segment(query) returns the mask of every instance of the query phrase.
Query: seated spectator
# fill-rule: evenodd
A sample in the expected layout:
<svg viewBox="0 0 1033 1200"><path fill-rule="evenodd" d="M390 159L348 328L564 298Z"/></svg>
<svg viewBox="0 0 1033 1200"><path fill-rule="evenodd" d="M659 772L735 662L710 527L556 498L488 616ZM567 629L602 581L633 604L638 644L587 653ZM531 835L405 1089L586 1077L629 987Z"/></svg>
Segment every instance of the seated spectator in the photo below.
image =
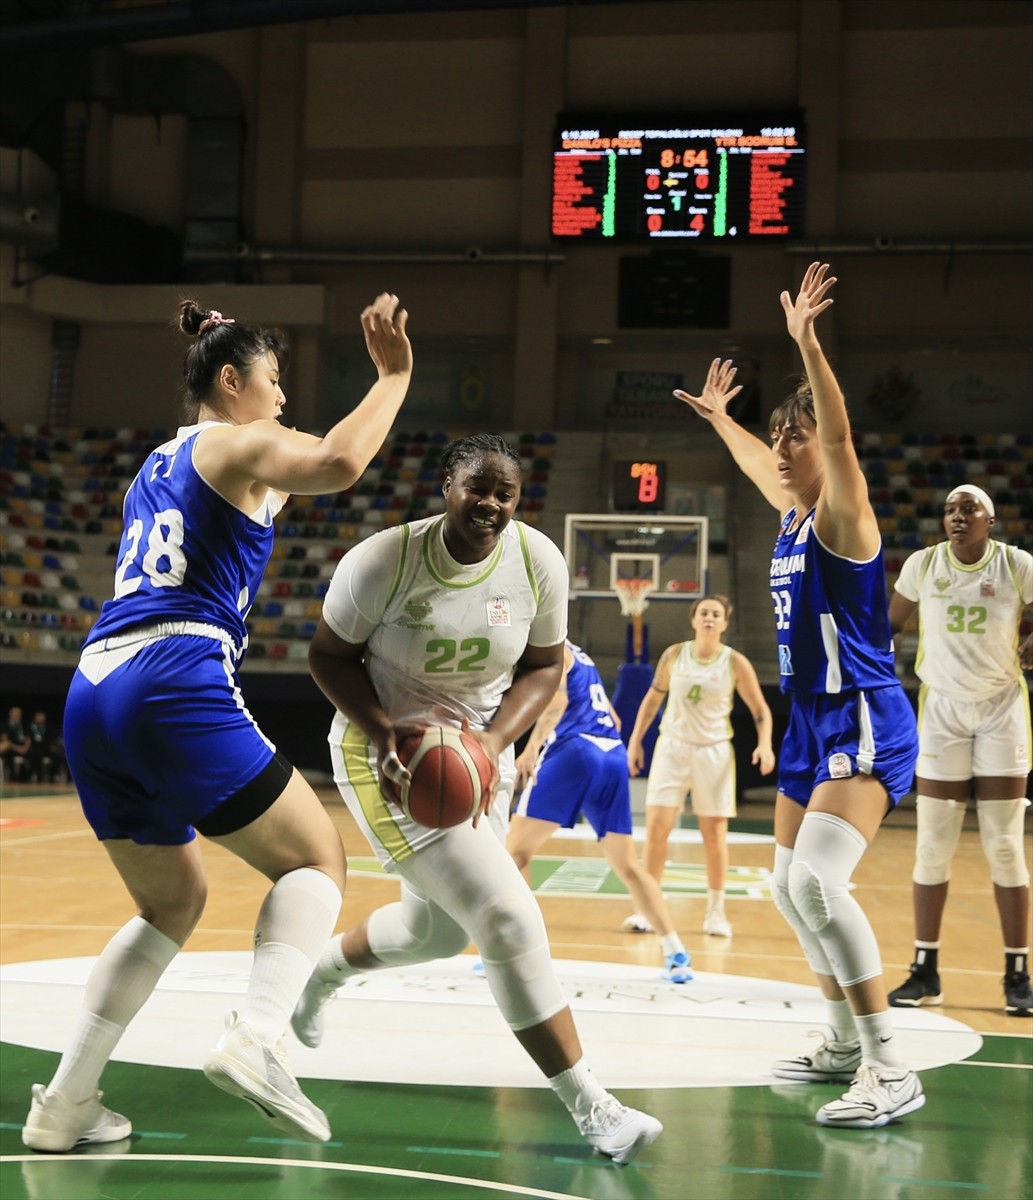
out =
<svg viewBox="0 0 1033 1200"><path fill-rule="evenodd" d="M23 716L21 707L12 707L9 711L3 731L2 743L0 745L4 767L4 776L12 781L19 781L25 778L27 771L27 756L31 743L23 723Z"/></svg>
<svg viewBox="0 0 1033 1200"><path fill-rule="evenodd" d="M33 719L28 728L28 735L30 742L27 755L28 763L27 777L38 782L56 782L59 776L64 777L64 758L62 749L63 739L50 730L45 712L39 711L34 714Z"/></svg>

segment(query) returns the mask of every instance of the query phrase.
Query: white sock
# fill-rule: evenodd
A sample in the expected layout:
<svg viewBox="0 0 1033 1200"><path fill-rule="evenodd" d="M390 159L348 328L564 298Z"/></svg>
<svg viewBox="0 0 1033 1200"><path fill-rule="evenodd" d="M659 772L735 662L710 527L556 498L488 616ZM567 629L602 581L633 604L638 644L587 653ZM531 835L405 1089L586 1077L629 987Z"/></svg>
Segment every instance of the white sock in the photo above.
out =
<svg viewBox="0 0 1033 1200"><path fill-rule="evenodd" d="M178 944L137 915L113 936L96 961L87 980L82 1008L71 1041L62 1058L50 1086L75 1104L94 1096L102 1072L126 1027L152 993L163 972L179 950Z"/></svg>
<svg viewBox="0 0 1033 1200"><path fill-rule="evenodd" d="M661 936L661 946L662 950L665 955L670 955L685 951L684 945L676 932Z"/></svg>
<svg viewBox="0 0 1033 1200"><path fill-rule="evenodd" d="M707 910L708 914L715 914L724 915L725 894L723 890L716 890L708 889L707 898Z"/></svg>
<svg viewBox="0 0 1033 1200"><path fill-rule="evenodd" d="M825 999L827 1022L833 1034L833 1040L842 1043L856 1042L859 1037L858 1031L849 1001L845 998L841 1000L833 1000Z"/></svg>
<svg viewBox="0 0 1033 1200"><path fill-rule="evenodd" d="M561 1100L575 1120L581 1120L588 1116L592 1106L596 1101L607 1099L608 1093L596 1080L582 1058L578 1063L561 1073L548 1079L549 1085Z"/></svg>
<svg viewBox="0 0 1033 1200"><path fill-rule="evenodd" d="M905 1067L896 1040L893 1018L890 1009L880 1013L854 1017L862 1048L862 1062L866 1065L887 1068L891 1070L901 1070Z"/></svg>
<svg viewBox="0 0 1033 1200"><path fill-rule="evenodd" d="M324 873L313 868L301 868L285 874L266 895L256 924L255 953L247 993L239 1012L240 1019L248 1023L260 1041L275 1042L282 1036L321 951L332 931L340 911L341 894L335 883Z"/></svg>
<svg viewBox="0 0 1033 1200"><path fill-rule="evenodd" d="M124 1032L126 1026L108 1021L83 1010L78 1016L70 1045L61 1058L56 1072L47 1090L61 1092L71 1103L79 1103L96 1095L100 1075Z"/></svg>
<svg viewBox="0 0 1033 1200"><path fill-rule="evenodd" d="M348 978L362 972L348 964L344 954L341 936L335 936L325 947L314 969L313 975L319 980L328 983L342 983Z"/></svg>

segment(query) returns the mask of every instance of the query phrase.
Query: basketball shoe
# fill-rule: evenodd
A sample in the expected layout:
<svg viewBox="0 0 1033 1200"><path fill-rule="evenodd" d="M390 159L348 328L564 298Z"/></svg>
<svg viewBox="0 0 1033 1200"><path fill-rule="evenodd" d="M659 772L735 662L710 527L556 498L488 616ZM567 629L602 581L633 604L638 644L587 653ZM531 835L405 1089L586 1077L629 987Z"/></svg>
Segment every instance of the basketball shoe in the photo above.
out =
<svg viewBox="0 0 1033 1200"><path fill-rule="evenodd" d="M81 1103L72 1103L59 1091L48 1092L43 1084L35 1084L32 1088L32 1103L22 1133L23 1144L36 1151L65 1152L80 1144L116 1142L129 1137L132 1132L132 1125L125 1117L101 1105L101 1091Z"/></svg>
<svg viewBox="0 0 1033 1200"><path fill-rule="evenodd" d="M888 999L891 1006L900 1007L916 1007L926 1005L934 1006L942 1004L943 996L938 972L930 970L926 967L917 963L912 963L909 978L900 986L889 993Z"/></svg>
<svg viewBox="0 0 1033 1200"><path fill-rule="evenodd" d="M821 1042L811 1055L801 1055L794 1058L776 1060L772 1067L772 1074L779 1078L813 1082L852 1082L861 1064L861 1047L859 1041L841 1043L827 1039L820 1031L813 1031L811 1036L820 1037Z"/></svg>
<svg viewBox="0 0 1033 1200"><path fill-rule="evenodd" d="M666 956L662 976L667 981L678 984L686 983L694 978L691 969L691 959L685 951L680 951Z"/></svg>
<svg viewBox="0 0 1033 1200"><path fill-rule="evenodd" d="M594 1102L588 1116L577 1122L579 1132L594 1148L618 1165L624 1165L655 1140L663 1130L661 1122L646 1114L622 1104L613 1096Z"/></svg>
<svg viewBox="0 0 1033 1200"><path fill-rule="evenodd" d="M732 928L724 912L710 909L706 914L703 926L704 935L727 938L732 937Z"/></svg>
<svg viewBox="0 0 1033 1200"><path fill-rule="evenodd" d="M1033 1017L1033 989L1031 985L1029 973L1024 971L1006 972L1003 981L1005 996L1005 1014L1020 1017Z"/></svg>
<svg viewBox="0 0 1033 1200"><path fill-rule="evenodd" d="M816 1115L818 1123L831 1127L862 1129L877 1128L924 1106L926 1098L916 1072L905 1069L893 1069L862 1065L851 1087L842 1097L823 1106Z"/></svg>
<svg viewBox="0 0 1033 1200"><path fill-rule="evenodd" d="M335 996L340 984L323 982L314 975L308 981L291 1018L291 1025L298 1039L307 1047L316 1048L321 1044L325 1029L325 1007Z"/></svg>
<svg viewBox="0 0 1033 1200"><path fill-rule="evenodd" d="M249 1026L232 1012L227 1015L225 1031L215 1047L207 1054L203 1069L208 1080L227 1093L248 1101L281 1133L311 1141L324 1142L330 1139L330 1128L325 1114L305 1097L290 1070L281 1044L270 1046L259 1041Z"/></svg>
<svg viewBox="0 0 1033 1200"><path fill-rule="evenodd" d="M644 934L654 932L653 928L647 918L642 913L634 913L623 921L622 928L627 932Z"/></svg>

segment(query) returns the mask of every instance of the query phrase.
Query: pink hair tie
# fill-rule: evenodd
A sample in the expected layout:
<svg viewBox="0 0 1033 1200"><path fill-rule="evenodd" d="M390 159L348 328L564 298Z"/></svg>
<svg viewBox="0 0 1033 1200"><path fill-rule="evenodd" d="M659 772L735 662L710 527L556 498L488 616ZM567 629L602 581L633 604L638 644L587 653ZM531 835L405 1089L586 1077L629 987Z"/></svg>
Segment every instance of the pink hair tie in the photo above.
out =
<svg viewBox="0 0 1033 1200"><path fill-rule="evenodd" d="M213 327L224 324L231 324L235 323L234 318L225 318L221 313L216 310L210 310L208 317L201 324L198 330L198 336L203 334Z"/></svg>

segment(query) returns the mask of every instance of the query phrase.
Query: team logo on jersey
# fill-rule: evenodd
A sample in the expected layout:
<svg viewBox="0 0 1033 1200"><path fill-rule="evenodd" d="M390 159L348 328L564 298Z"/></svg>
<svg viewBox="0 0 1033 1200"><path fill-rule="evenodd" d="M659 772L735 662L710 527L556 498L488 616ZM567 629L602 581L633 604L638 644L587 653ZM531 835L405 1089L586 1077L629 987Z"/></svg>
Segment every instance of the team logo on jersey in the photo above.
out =
<svg viewBox="0 0 1033 1200"><path fill-rule="evenodd" d="M410 600L405 603L405 609L411 620L418 624L424 622L430 614L432 610L432 606L428 601Z"/></svg>
<svg viewBox="0 0 1033 1200"><path fill-rule="evenodd" d="M486 606L487 612L487 622L489 627L507 627L511 625L511 616L509 602L506 596L499 595L489 599Z"/></svg>
<svg viewBox="0 0 1033 1200"><path fill-rule="evenodd" d="M808 516L801 526L793 543L797 545L805 543L812 523L812 517Z"/></svg>
<svg viewBox="0 0 1033 1200"><path fill-rule="evenodd" d="M934 580L934 585L938 592L945 592L950 586L950 580L945 578L938 578Z"/></svg>
<svg viewBox="0 0 1033 1200"><path fill-rule="evenodd" d="M789 676L794 674L791 658L791 651L789 646L780 644L778 647L779 655L780 675Z"/></svg>
<svg viewBox="0 0 1033 1200"><path fill-rule="evenodd" d="M850 777L851 773L851 764L849 756L845 753L839 752L830 756L828 760L828 769L830 778L834 779Z"/></svg>
<svg viewBox="0 0 1033 1200"><path fill-rule="evenodd" d="M980 586L980 595L984 597L994 597L996 593L995 581L991 578L987 577L982 580Z"/></svg>

